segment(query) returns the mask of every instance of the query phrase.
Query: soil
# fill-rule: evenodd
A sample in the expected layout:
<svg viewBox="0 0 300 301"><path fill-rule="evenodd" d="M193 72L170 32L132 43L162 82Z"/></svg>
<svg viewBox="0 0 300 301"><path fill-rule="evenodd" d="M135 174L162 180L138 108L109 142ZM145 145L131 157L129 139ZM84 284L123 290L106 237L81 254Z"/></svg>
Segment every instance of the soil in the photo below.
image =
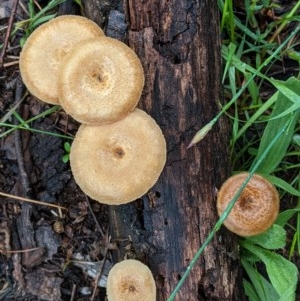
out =
<svg viewBox="0 0 300 301"><path fill-rule="evenodd" d="M73 291L84 289L88 291L93 290L97 267L106 256L108 240L107 235L108 224L107 219L107 207L88 199L76 185L71 174L69 163L64 163L62 159L64 154L64 139L45 134L36 133L29 131L15 131L1 139L0 160L1 171L0 176L0 191L62 206L67 210L17 201L11 198L1 198L0 218L1 222L0 241L1 256L0 261L1 286L0 300L69 300ZM73 121L62 111L58 111L48 116L40 119L30 124L30 128L56 133L74 134L78 125ZM17 110L20 116L25 119L45 111L49 106L44 104L28 95L20 105ZM8 112L15 103L14 94L15 86L9 87L2 85L1 90L5 98L1 97L1 116ZM100 287L97 291L97 297L93 300L103 300ZM79 265L76 261L84 261L96 264L84 265ZM16 119L12 116L6 121L14 123ZM19 74L15 71L13 76L18 78ZM29 250L22 252L16 252L16 250ZM105 280L105 271L101 277ZM79 293L84 301L84 294ZM40 297L30 298L31 295ZM36 288L34 283L39 283ZM36 280L41 277L41 281Z"/></svg>
<svg viewBox="0 0 300 301"><path fill-rule="evenodd" d="M15 130L4 136L9 127L0 126L0 191L12 195L38 200L49 204L62 206L62 209L45 205L23 202L10 197L1 197L0 210L0 300L105 300L105 286L107 274L112 262L110 251L116 247L109 239L108 207L89 199L78 187L71 174L69 163L63 163L63 156L67 154L63 144L72 141L65 138L58 137L35 131L37 130L74 137L79 125L62 110L58 110L29 124L30 128L35 130ZM0 121L12 124L18 124L20 118L27 120L53 107L45 104L27 93L21 81L17 62L20 49L19 44L22 34L17 34L9 43L5 54L3 67L0 71ZM10 14L1 14L0 25L8 24ZM24 16L24 12L19 7L14 21L20 21ZM5 1L0 5L10 11L14 1ZM6 30L0 30L0 43L4 41ZM66 13L75 9L63 7ZM122 30L121 26L115 30Z"/></svg>
<svg viewBox="0 0 300 301"><path fill-rule="evenodd" d="M45 203L61 206L65 209L19 201L9 197L1 197L0 220L0 300L92 300L104 300L106 278L111 262L108 250L110 246L108 236L108 218L107 207L87 198L75 183L70 170L69 162L63 163L63 156L67 154L63 144L72 140L32 131L15 130L6 136L5 132L10 128L1 126L0 131L0 192L37 200ZM20 77L17 60L20 50L19 44L22 34L17 34L8 44L0 74L0 110L1 122L15 124L20 123L12 112L16 109L18 115L25 121L53 107L40 101L27 93ZM28 124L33 129L73 137L80 125L59 109L53 113ZM1 24L8 24L11 9L15 1L4 1L1 5ZM14 22L20 21L25 13L18 8ZM0 43L4 41L6 30L0 32ZM62 9L70 13L74 11L73 6Z"/></svg>

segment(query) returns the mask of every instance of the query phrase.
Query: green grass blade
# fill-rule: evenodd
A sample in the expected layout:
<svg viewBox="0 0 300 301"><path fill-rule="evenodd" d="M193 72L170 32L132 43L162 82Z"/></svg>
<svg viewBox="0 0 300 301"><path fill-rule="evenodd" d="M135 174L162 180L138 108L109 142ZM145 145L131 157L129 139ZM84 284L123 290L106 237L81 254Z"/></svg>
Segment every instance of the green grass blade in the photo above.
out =
<svg viewBox="0 0 300 301"><path fill-rule="evenodd" d="M238 132L235 138L236 138L236 140L243 135L246 131L254 122L258 121L259 117L270 108L272 107L272 106L277 100L279 93L280 92L276 92L265 102L257 109L255 113L248 119L244 125Z"/></svg>
<svg viewBox="0 0 300 301"><path fill-rule="evenodd" d="M232 64L232 57L234 56L236 49L236 45L232 43L231 43L227 46L228 47L224 46L224 52L226 47L226 66L225 64L222 80L223 85L228 71Z"/></svg>
<svg viewBox="0 0 300 301"><path fill-rule="evenodd" d="M263 175L264 177L276 186L282 189L292 195L300 197L300 191L296 189L288 183L285 181L275 176L269 175Z"/></svg>
<svg viewBox="0 0 300 301"><path fill-rule="evenodd" d="M292 209L289 209L284 211L279 214L275 222L277 224L283 227L287 224L290 219L297 213L300 213L300 208L296 208Z"/></svg>
<svg viewBox="0 0 300 301"><path fill-rule="evenodd" d="M250 70L254 72L252 75L240 89L232 98L229 102L225 104L221 110L209 123L210 124L214 125L221 116L230 108L232 104L236 102L237 100L247 88L248 86L255 77L259 75L264 78L266 77L262 75L261 75L260 71L267 65L271 62L275 55L279 53L282 49L288 42L292 38L300 31L300 27L299 27L293 31L290 35L276 50L270 57L266 59L262 65L256 70L253 68L249 67ZM229 49L226 47L222 47L222 53L225 58L227 57ZM195 135L195 136L200 134L198 133L201 132L201 128ZM190 146L193 144L191 143L188 145ZM243 68L243 65L239 67ZM232 58L234 57L233 55ZM200 141L199 139L198 142Z"/></svg>
<svg viewBox="0 0 300 301"><path fill-rule="evenodd" d="M0 126L12 127L10 129L0 134L0 138L2 138L12 132L17 129L26 129L26 124L28 127L29 123L30 123L40 118L42 118L55 112L59 110L60 110L60 106L56 105L58 106L54 106L47 110L33 117L26 121L19 123L21 124L15 125L3 123L0 123Z"/></svg>
<svg viewBox="0 0 300 301"><path fill-rule="evenodd" d="M14 111L13 114L13 115L16 119L18 121L21 123L24 123L24 127L29 129L30 128L28 124L25 124L25 122L21 116L16 112L18 111Z"/></svg>
<svg viewBox="0 0 300 301"><path fill-rule="evenodd" d="M35 14L35 9L34 2L33 0L29 0L28 6L29 16L31 18L33 18Z"/></svg>
<svg viewBox="0 0 300 301"><path fill-rule="evenodd" d="M300 250L299 248L300 234L299 230L297 228L297 231L295 231L291 244L289 254L289 258L290 260L293 255L294 255L297 244L298 246L298 250Z"/></svg>
<svg viewBox="0 0 300 301"><path fill-rule="evenodd" d="M270 79L270 81L278 90L280 92L290 100L291 102L298 103L300 108L300 96L298 90L295 88L300 85L300 81L296 78L295 77L291 77L288 81L284 82ZM291 87L291 88L289 87L290 85ZM288 86L287 84L288 82Z"/></svg>
<svg viewBox="0 0 300 301"><path fill-rule="evenodd" d="M44 16L41 17L32 22L31 26L34 28L40 25L41 24L46 22L52 19L57 16L57 13L53 13L55 14L52 14Z"/></svg>
<svg viewBox="0 0 300 301"><path fill-rule="evenodd" d="M257 156L259 157L277 134L284 124L289 122L289 126L285 134L280 137L274 145L267 157L257 170L258 173L269 174L274 171L281 161L285 155L288 148L292 140L294 134L294 130L296 123L299 119L299 115L300 111L293 114L287 115L277 119L273 120L269 120L263 134L261 142L259 146L258 152ZM278 115L279 113L284 111L290 107L292 102L284 95L281 93L279 93L277 100L275 104L274 109L271 115L271 118ZM286 83L287 87L292 90L298 94L300 94L300 88L299 81L294 78L290 78Z"/></svg>
<svg viewBox="0 0 300 301"><path fill-rule="evenodd" d="M221 30L223 30L226 28L229 35L231 41L234 41L235 35L234 24L234 20L233 5L232 0L225 0L224 4L219 2L219 3L222 7L222 15L221 22L220 27L221 25Z"/></svg>
<svg viewBox="0 0 300 301"><path fill-rule="evenodd" d="M12 132L16 130L26 130L28 131L51 136L72 140L75 138L70 136L69 136L52 132L37 129L30 127L29 128L24 125L16 125L5 123L1 123L0 121L0 126L9 127L10 129L11 130L7 130L4 134L6 134L2 136L3 135L1 133L0 138L8 134L8 132Z"/></svg>

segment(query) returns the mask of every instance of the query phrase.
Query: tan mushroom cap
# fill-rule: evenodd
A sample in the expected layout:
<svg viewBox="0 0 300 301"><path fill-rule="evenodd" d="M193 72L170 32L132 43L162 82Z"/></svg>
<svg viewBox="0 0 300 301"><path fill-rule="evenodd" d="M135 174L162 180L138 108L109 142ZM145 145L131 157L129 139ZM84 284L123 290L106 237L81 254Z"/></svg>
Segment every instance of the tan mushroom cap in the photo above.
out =
<svg viewBox="0 0 300 301"><path fill-rule="evenodd" d="M135 108L141 95L144 83L144 73L139 59L132 49L125 44L115 39L106 37L99 37L101 38L91 39L75 47L65 58L61 69L59 83L60 81L59 92L60 102L65 111L75 119L84 124L96 125L114 122L125 117L131 111Z"/></svg>
<svg viewBox="0 0 300 301"><path fill-rule="evenodd" d="M102 203L113 205L123 204L134 200L140 197L148 191L156 182L164 166L166 159L166 145L165 140L160 128L152 118L142 110L136 109L123 119L114 123L98 126L81 125L77 133L71 148L70 159L71 168L76 182L85 193L92 198Z"/></svg>
<svg viewBox="0 0 300 301"><path fill-rule="evenodd" d="M231 231L241 236L253 236L264 232L271 227L278 215L279 211L279 196L275 187L261 175L254 174L246 186L224 223L225 226ZM241 186L249 174L245 172L230 177L222 186L218 192L217 205L218 214L221 215L227 206Z"/></svg>
<svg viewBox="0 0 300 301"><path fill-rule="evenodd" d="M156 301L156 286L151 272L149 268L144 264L136 260L129 259L131 260L125 260L114 265L112 269L110 270L107 281L107 295L108 301Z"/></svg>
<svg viewBox="0 0 300 301"><path fill-rule="evenodd" d="M95 23L84 17L72 15L63 15L55 18L40 26L30 35L25 44L20 55L20 72L25 85L32 94L41 100L48 103L55 104L59 104L58 95L58 73L61 62L66 53L76 44L86 39L103 36L104 34L100 27Z"/></svg>

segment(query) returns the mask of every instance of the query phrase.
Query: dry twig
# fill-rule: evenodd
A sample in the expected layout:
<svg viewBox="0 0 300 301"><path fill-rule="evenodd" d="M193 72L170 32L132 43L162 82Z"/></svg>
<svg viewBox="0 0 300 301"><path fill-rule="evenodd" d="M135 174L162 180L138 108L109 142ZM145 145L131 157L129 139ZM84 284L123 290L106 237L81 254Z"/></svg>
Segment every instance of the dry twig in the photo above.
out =
<svg viewBox="0 0 300 301"><path fill-rule="evenodd" d="M47 206L57 208L59 208L63 210L67 210L68 209L59 205L52 204L44 202L31 199L26 198L13 195L1 192L0 191L0 196L1 196L17 200L25 202L33 203L35 204Z"/></svg>
<svg viewBox="0 0 300 301"><path fill-rule="evenodd" d="M2 69L4 60L4 58L6 51L12 28L15 15L17 7L18 7L19 0L14 0L14 2L12 8L11 14L9 20L7 29L4 41L2 48L2 50L0 56L0 69Z"/></svg>
<svg viewBox="0 0 300 301"><path fill-rule="evenodd" d="M99 231L102 237L104 237L104 233L94 213L89 201L88 197L85 194L85 198L88 205L90 211L96 224Z"/></svg>

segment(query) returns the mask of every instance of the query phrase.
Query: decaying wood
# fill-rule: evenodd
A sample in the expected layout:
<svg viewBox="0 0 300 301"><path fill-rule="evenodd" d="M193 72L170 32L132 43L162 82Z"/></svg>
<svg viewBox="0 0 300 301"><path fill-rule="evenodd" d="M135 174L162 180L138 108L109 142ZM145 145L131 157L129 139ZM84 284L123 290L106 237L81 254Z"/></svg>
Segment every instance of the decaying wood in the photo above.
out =
<svg viewBox="0 0 300 301"><path fill-rule="evenodd" d="M99 26L103 28L107 24L107 20L109 15L110 10L115 8L119 5L117 4L121 1L115 0L83 0L83 3L86 16L91 19L99 25Z"/></svg>
<svg viewBox="0 0 300 301"><path fill-rule="evenodd" d="M221 75L220 38L217 1L151 0L123 0L128 28L128 42L140 58L144 68L146 80L143 94L139 106L150 114L161 126L167 142L167 164L158 182L143 198L128 205L110 207L110 223L112 240L118 244L118 251L114 253L115 259L136 258L148 264L154 275L158 289L157 301L167 300L191 260L212 229L217 219L216 206L216 190L229 174L228 149L228 125L221 119L204 140L194 147L186 149L196 131L212 119L219 110L218 103L221 98L220 79ZM223 228L206 249L174 300L243 300L242 281L238 257L237 240Z"/></svg>

